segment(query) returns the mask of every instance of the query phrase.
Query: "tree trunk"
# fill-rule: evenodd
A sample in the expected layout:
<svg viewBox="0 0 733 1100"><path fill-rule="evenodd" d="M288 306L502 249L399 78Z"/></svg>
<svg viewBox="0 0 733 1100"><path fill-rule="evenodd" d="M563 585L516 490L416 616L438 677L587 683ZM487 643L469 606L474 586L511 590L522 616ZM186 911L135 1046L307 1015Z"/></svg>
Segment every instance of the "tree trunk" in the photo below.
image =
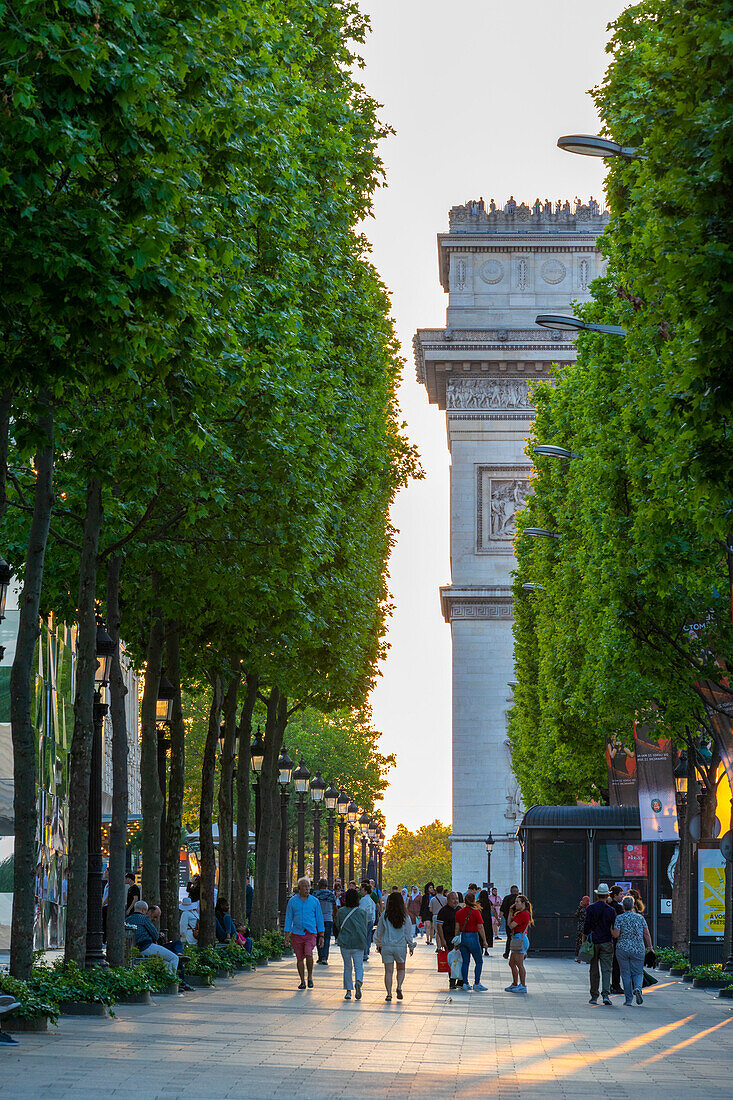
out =
<svg viewBox="0 0 733 1100"><path fill-rule="evenodd" d="M156 615L151 622L146 655L146 669L141 711L141 797L142 819L142 898L151 906L160 902L160 832L163 801L159 783L157 746L158 738L156 718L157 698L161 675L164 633L162 620Z"/></svg>
<svg viewBox="0 0 733 1100"><path fill-rule="evenodd" d="M3 387L0 391L0 523L5 515L7 504L6 490L7 482L7 467L10 419L12 407L12 390L8 387Z"/></svg>
<svg viewBox="0 0 733 1100"><path fill-rule="evenodd" d="M74 706L74 728L70 756L70 785L68 847L68 892L66 926L66 959L84 965L86 952L87 913L89 794L90 783L96 660L96 624L95 605L98 543L102 520L101 486L98 478L88 479L79 578L76 670L76 688Z"/></svg>
<svg viewBox="0 0 733 1100"><path fill-rule="evenodd" d="M122 559L116 555L109 561L107 577L107 629L116 646L112 658L110 676L110 715L112 730L112 805L109 850L109 890L107 924L107 958L111 966L121 965L124 960L124 925L127 890L125 882L128 808L128 737L125 702L128 691L124 681L120 657L120 624L121 620L119 600Z"/></svg>
<svg viewBox="0 0 733 1100"><path fill-rule="evenodd" d="M180 633L178 623L169 621L166 625L166 674L175 691L173 702L170 736L170 763L166 828L166 846L165 857L167 864L166 891L166 912L169 938L175 940L179 935L179 858L181 838L185 764L185 729L183 720L180 677Z"/></svg>
<svg viewBox="0 0 733 1100"><path fill-rule="evenodd" d="M29 535L15 655L11 672L10 705L13 751L14 797L14 874L10 966L11 975L21 979L31 976L35 906L36 836L37 829L35 736L32 717L34 690L33 665L36 641L39 635L39 609L43 578L44 562L53 502L53 415L47 407L39 414L38 425L45 436L45 445L37 451L33 518ZM48 395L44 393L40 400L48 402ZM3 476L5 472L5 458L2 458Z"/></svg>
<svg viewBox="0 0 733 1100"><path fill-rule="evenodd" d="M214 892L215 888L215 851L212 832L216 753L221 712L224 699L224 680L217 672L211 672L212 697L209 715L209 722L203 757L199 825L201 860L200 887L200 928L198 942L200 946L209 946L215 943Z"/></svg>
<svg viewBox="0 0 733 1100"><path fill-rule="evenodd" d="M234 817L233 792L235 760L234 751L237 728L237 695L241 679L241 672L236 672L229 683L224 702L222 715L225 727L225 737L223 749L220 758L220 778L218 800L219 856L219 879L218 890L220 895L231 903L234 853L233 826Z"/></svg>
<svg viewBox="0 0 733 1100"><path fill-rule="evenodd" d="M239 739L239 749L237 765L237 834L233 870L232 899L231 908L234 921L237 925L246 923L246 889L249 879L249 842L251 793L250 778L252 717L256 703L259 679L256 674L247 674L246 679L246 690L244 702L241 710L238 733Z"/></svg>
<svg viewBox="0 0 733 1100"><path fill-rule="evenodd" d="M278 901L280 842L280 796L278 780L278 761L282 746L287 717L287 704L277 688L273 688L267 700L267 714L264 743L265 751L260 779L261 811L256 858L255 884L252 915L252 928L255 935L259 936L266 930L275 930L278 924Z"/></svg>

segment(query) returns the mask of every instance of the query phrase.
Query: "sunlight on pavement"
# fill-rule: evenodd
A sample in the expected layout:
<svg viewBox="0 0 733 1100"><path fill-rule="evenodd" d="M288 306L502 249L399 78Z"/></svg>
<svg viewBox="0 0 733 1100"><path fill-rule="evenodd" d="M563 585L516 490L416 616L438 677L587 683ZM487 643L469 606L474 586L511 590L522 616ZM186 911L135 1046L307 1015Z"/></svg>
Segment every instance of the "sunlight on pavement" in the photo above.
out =
<svg viewBox="0 0 733 1100"><path fill-rule="evenodd" d="M644 1066L652 1064L677 1052L695 1043L726 1025L730 1023L732 1018L730 1017L675 1045L663 1052L661 1052L641 1062L640 1065Z"/></svg>
<svg viewBox="0 0 733 1100"><path fill-rule="evenodd" d="M534 1039L493 1048L475 1056L468 1056L464 1054L461 1060L461 1069L465 1069L469 1072L479 1071L488 1062L495 1063L499 1066L504 1062L514 1063L518 1058L529 1058L542 1055L549 1050L566 1046L576 1040L584 1037L582 1032L561 1035L543 1036Z"/></svg>

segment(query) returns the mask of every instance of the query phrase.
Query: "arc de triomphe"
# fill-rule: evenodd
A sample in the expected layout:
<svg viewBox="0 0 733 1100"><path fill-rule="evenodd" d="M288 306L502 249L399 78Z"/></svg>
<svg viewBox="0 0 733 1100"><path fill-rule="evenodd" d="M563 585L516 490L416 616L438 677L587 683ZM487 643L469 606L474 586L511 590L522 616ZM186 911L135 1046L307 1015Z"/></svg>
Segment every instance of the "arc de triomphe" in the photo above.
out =
<svg viewBox="0 0 733 1100"><path fill-rule="evenodd" d="M511 575L513 565L514 516L528 492L531 464L523 452L533 412L528 396L529 380L546 377L554 364L574 359L572 334L537 328L536 313L571 313L571 301L587 299L589 282L602 270L595 240L609 220L595 203L516 205L512 200L500 211L478 200L450 209L449 231L438 235L439 278L448 298L446 328L418 330L414 342L418 381L426 386L430 402L446 411L448 445L451 458L451 584L440 590L442 611L452 630L452 723L453 885L457 890L486 879L485 838L490 830L496 840L490 873L501 894L520 881L521 858L516 832L523 811L506 738L513 671Z"/></svg>

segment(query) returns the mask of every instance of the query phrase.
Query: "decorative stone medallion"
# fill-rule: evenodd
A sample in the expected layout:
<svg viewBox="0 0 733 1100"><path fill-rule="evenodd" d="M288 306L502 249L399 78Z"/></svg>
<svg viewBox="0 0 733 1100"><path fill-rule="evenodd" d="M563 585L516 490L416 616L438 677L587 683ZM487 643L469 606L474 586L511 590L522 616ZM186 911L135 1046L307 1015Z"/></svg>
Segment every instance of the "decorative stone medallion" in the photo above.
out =
<svg viewBox="0 0 733 1100"><path fill-rule="evenodd" d="M488 260L482 264L479 274L482 280L488 284L497 284L502 280L504 273L503 267L501 263L495 260Z"/></svg>
<svg viewBox="0 0 733 1100"><path fill-rule="evenodd" d="M551 285L558 284L563 281L566 275L566 267L562 262L556 259L551 259L544 262L540 269L541 276L545 282Z"/></svg>

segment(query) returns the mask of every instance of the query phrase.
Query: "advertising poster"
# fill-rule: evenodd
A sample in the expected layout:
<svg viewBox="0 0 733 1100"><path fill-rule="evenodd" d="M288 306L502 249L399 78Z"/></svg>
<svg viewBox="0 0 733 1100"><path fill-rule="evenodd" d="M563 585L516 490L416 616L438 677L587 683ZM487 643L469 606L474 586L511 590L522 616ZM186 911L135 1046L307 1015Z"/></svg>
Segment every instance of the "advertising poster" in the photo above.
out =
<svg viewBox="0 0 733 1100"><path fill-rule="evenodd" d="M609 794L609 803L613 806L637 806L636 760L633 736L623 737L615 733L607 738L606 745L606 757L608 774Z"/></svg>
<svg viewBox="0 0 733 1100"><path fill-rule="evenodd" d="M624 875L643 878L648 876L647 847L645 844L624 844Z"/></svg>
<svg viewBox="0 0 733 1100"><path fill-rule="evenodd" d="M698 934L708 936L723 936L725 923L725 862L719 849L709 849L699 848L698 853Z"/></svg>
<svg viewBox="0 0 733 1100"><path fill-rule="evenodd" d="M708 716L713 729L728 780L733 791L733 693L723 685L717 684L709 680L698 682L698 686L706 700Z"/></svg>
<svg viewBox="0 0 733 1100"><path fill-rule="evenodd" d="M645 727L634 724L638 802L641 822L642 841L674 841L678 839L679 830L676 806L671 740L665 739L654 741Z"/></svg>

